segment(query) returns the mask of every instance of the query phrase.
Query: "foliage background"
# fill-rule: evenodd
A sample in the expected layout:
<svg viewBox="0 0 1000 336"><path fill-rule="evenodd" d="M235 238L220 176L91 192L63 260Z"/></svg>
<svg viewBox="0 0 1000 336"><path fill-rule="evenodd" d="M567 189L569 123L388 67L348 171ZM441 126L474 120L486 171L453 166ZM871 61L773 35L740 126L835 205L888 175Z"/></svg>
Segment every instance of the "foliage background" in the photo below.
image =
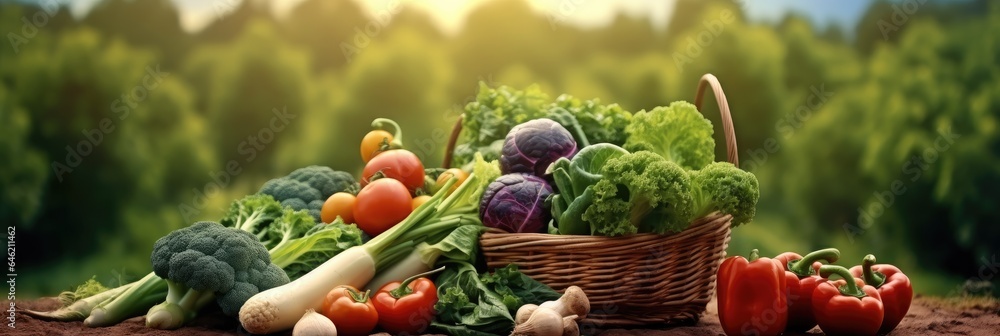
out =
<svg viewBox="0 0 1000 336"><path fill-rule="evenodd" d="M1000 5L986 1L929 1L884 36L878 25L892 22L900 2L874 1L850 36L838 26L820 27L793 13L775 24L748 23L738 1L680 1L666 30L656 30L645 20L619 14L609 25L586 29L563 24L557 15L537 13L523 1L492 1L475 8L455 35L440 32L425 13L404 5L386 26L350 1L307 0L279 19L259 1L230 2L236 7L200 32L188 33L179 27L177 10L166 0L105 0L83 18L75 19L62 7L24 43L0 49L0 221L16 228L18 296L52 295L94 275L106 282L129 280L148 271L148 254L155 239L192 221L216 219L231 199L256 190L266 180L313 163L353 172L361 170L356 147L373 117L392 117L404 125L409 146L430 166L442 160L447 135L465 103L473 99L479 82L523 88L535 82L554 99L560 93L618 103L631 112L692 98L699 76L710 72L721 78L734 113L743 167L758 175L763 193L756 222L735 230L729 254L745 254L754 247L766 254L834 246L844 250L844 265L854 264L869 252L908 271L921 293L954 294L965 280L996 281L1000 209ZM24 23L43 10L33 4L0 3L0 32L24 35ZM70 172L58 173L53 164L67 164L68 146L78 149L107 117L113 125ZM157 67L168 75L126 114L114 101L134 90ZM267 142L248 143L271 125L275 108L296 116ZM726 10L736 18L715 35L705 22L720 19ZM721 135L715 106L704 109ZM367 26L378 27L376 35L359 34ZM344 53L344 42L357 52Z"/></svg>

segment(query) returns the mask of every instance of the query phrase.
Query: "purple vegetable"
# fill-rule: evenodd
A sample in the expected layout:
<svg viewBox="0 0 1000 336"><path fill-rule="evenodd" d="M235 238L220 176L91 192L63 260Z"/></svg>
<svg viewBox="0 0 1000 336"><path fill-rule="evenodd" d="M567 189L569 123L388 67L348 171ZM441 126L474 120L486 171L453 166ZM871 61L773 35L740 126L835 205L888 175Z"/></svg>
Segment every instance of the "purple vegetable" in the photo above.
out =
<svg viewBox="0 0 1000 336"><path fill-rule="evenodd" d="M498 178L488 186L481 199L479 211L484 226L497 228L514 233L540 233L545 231L551 218L550 211L544 208L544 201L552 192L551 186L543 179L532 175L524 174L507 174Z"/></svg>
<svg viewBox="0 0 1000 336"><path fill-rule="evenodd" d="M576 143L573 137L563 126L549 119L543 118L529 121L515 126L507 135L504 142L499 162L502 174L517 173L527 173L542 177L549 165L561 157L570 158L576 151Z"/></svg>

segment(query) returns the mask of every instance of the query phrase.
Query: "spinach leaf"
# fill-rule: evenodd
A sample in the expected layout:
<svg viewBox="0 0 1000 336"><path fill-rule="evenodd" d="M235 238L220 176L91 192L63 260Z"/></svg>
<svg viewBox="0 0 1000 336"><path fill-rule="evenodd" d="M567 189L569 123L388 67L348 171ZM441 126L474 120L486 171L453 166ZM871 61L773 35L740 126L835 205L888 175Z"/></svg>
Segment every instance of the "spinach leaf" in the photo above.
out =
<svg viewBox="0 0 1000 336"><path fill-rule="evenodd" d="M507 335L514 329L514 315L520 306L528 303L539 304L545 301L557 299L560 294L547 286L517 271L516 264L498 269L492 274L486 273L481 276L472 264L459 261L449 261L444 263L447 269L436 279L439 300L435 307L437 314L432 326L439 331L454 335L466 336Z"/></svg>

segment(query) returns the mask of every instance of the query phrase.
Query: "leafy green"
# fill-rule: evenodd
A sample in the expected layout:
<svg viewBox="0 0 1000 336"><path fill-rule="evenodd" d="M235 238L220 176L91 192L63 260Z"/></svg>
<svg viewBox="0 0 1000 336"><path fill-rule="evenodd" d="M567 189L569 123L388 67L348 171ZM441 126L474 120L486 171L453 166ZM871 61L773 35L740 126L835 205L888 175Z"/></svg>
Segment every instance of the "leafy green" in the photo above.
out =
<svg viewBox="0 0 1000 336"><path fill-rule="evenodd" d="M538 303L558 299L561 295L549 287L537 281L518 271L517 265L510 264L504 267L496 269L492 274L488 273L483 274L479 277L483 283L490 286L499 294L503 297L505 303L510 311L514 312L523 305L529 303Z"/></svg>
<svg viewBox="0 0 1000 336"><path fill-rule="evenodd" d="M559 193L550 197L550 207L554 219L558 224L558 232L564 234L591 235L590 225L583 221L582 216L585 209L592 203L594 190L590 187L602 178L601 170L608 160L628 154L625 150L613 144L602 143L584 147L570 160L563 158L555 162L548 173L552 175Z"/></svg>
<svg viewBox="0 0 1000 336"><path fill-rule="evenodd" d="M632 114L622 108L617 104L601 105L599 99L581 100L566 94L559 96L552 105L569 111L575 118L577 123L589 140L589 144L608 143L622 146L627 138L626 128L632 120ZM578 141L579 148L588 146ZM562 124L569 129L568 125Z"/></svg>
<svg viewBox="0 0 1000 336"><path fill-rule="evenodd" d="M311 217L303 210L291 212L300 222L300 227L309 227L301 236L291 237L269 250L273 263L279 266L294 280L309 272L332 257L352 247L362 245L362 231L354 224L345 224L340 219L328 224L311 222ZM286 214L292 211L286 209Z"/></svg>
<svg viewBox="0 0 1000 336"><path fill-rule="evenodd" d="M469 262L474 264L479 247L478 240L485 227L480 224L460 225L452 231L443 239L433 245L423 242L416 247L416 251L421 254L421 260L428 265L432 265L443 256L444 260Z"/></svg>
<svg viewBox="0 0 1000 336"><path fill-rule="evenodd" d="M292 280L296 279L337 254L351 247L362 244L362 233L354 224L348 225L339 220L329 224L317 223L310 210L294 210L288 207L283 207L272 196L265 194L251 194L233 202L220 223L225 226L240 229L255 235L268 250L273 262L284 270Z"/></svg>
<svg viewBox="0 0 1000 336"><path fill-rule="evenodd" d="M629 136L623 147L632 152L644 150L653 152L688 169L700 169L714 161L715 153L715 147L712 124L690 103L680 101L671 103L668 107L657 107L648 112L642 111L635 114L631 122L625 129Z"/></svg>
<svg viewBox="0 0 1000 336"><path fill-rule="evenodd" d="M560 294L547 286L532 279L517 271L516 264L498 269L492 274L487 273L480 275L472 264L464 262L447 262L445 271L436 279L439 300L435 307L437 314L432 326L439 331L458 336L475 335L509 335L514 325L513 316L521 305L529 303L539 304L545 301L558 299Z"/></svg>
<svg viewBox="0 0 1000 336"><path fill-rule="evenodd" d="M759 198L759 185L755 176L751 173L742 170L727 162L715 162L698 171L691 172L693 200L694 202L692 219L705 216L714 211L719 211L723 213L733 215L733 227L749 223L756 214L756 204Z"/></svg>

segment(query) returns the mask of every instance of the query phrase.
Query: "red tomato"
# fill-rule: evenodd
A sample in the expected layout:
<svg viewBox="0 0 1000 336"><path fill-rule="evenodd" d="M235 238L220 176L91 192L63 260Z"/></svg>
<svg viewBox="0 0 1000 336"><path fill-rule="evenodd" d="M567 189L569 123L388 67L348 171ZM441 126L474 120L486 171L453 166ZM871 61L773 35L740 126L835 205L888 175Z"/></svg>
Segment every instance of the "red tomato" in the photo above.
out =
<svg viewBox="0 0 1000 336"><path fill-rule="evenodd" d="M360 152L363 162L367 163L374 157L383 152L388 148L390 142L392 142L394 137L391 133L383 130L373 130L366 134L363 139L360 146Z"/></svg>
<svg viewBox="0 0 1000 336"><path fill-rule="evenodd" d="M339 192L330 196L324 203L321 209L321 218L324 223L332 223L339 215L346 224L354 223L353 208L356 201L356 197L350 193L344 192Z"/></svg>
<svg viewBox="0 0 1000 336"><path fill-rule="evenodd" d="M387 178L383 178L374 181L365 186L358 194L353 211L355 222L362 231L373 237L387 230L407 217L412 211L412 198L406 187L399 181Z"/></svg>
<svg viewBox="0 0 1000 336"><path fill-rule="evenodd" d="M402 182L412 195L419 188L424 187L424 166L416 155L407 150L398 149L384 152L373 158L366 164L362 174L361 184L364 186L371 181L378 172L385 177L391 178Z"/></svg>
<svg viewBox="0 0 1000 336"><path fill-rule="evenodd" d="M335 288L326 295L320 313L330 319L336 327L338 335L347 336L360 336L369 335L375 328L378 322L378 314L369 296L369 292L359 292L355 287L343 285Z"/></svg>

